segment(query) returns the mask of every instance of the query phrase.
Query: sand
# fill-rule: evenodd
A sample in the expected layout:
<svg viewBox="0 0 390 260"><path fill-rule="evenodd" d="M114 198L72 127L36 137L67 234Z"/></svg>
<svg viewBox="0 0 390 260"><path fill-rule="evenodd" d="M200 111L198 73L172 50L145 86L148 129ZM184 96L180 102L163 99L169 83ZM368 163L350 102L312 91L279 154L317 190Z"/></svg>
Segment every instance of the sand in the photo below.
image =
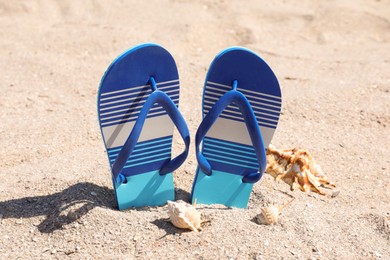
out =
<svg viewBox="0 0 390 260"><path fill-rule="evenodd" d="M0 221L0 259L7 259L134 259L187 259L390 259L390 160L388 156L390 145L390 0L367 1L254 1L115 1L54 1L0 0ZM282 115L272 143L279 148L303 147L309 150L323 169L326 176L337 185L338 196L323 196L290 191L289 186L266 175L254 186L248 209L232 209L221 206L202 206L198 209L210 220L199 233L176 229L167 220L167 206L117 211L115 202L108 163L97 120L96 103L98 86L103 73L114 58L128 48L142 42L156 42L169 50L177 62L181 83L180 109L187 122L193 138L201 119L202 86L208 68L215 55L224 48L237 45L249 48L261 55L273 69L279 80L283 95ZM177 198L188 201L196 165L193 142L188 160L174 174ZM281 204L289 200L290 196L297 199L283 211L277 226L256 225L254 218L265 203ZM184 146L176 135L173 150L178 154Z"/></svg>

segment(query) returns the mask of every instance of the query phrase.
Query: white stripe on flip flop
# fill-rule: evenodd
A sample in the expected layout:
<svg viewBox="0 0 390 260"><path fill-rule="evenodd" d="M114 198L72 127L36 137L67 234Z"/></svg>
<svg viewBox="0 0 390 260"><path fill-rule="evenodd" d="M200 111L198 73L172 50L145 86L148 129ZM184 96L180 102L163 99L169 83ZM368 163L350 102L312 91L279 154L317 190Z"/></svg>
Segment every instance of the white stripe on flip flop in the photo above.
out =
<svg viewBox="0 0 390 260"><path fill-rule="evenodd" d="M243 122L243 120L242 116L238 116L228 115L223 114L219 116L222 118L229 119L234 121ZM263 121L259 121L258 119L258 124L259 126L268 127L275 129L277 126L277 124L268 123Z"/></svg>
<svg viewBox="0 0 390 260"><path fill-rule="evenodd" d="M135 110L139 110L138 113L141 109L140 108L145 104L146 100L142 102L139 102L137 106L132 107L131 104L131 103L127 105L120 105L119 107L123 106L127 106L127 108L125 109L116 110L108 112L102 113L100 113L100 115L101 117L106 116L111 114L115 114L121 112L129 111L130 110L134 111ZM170 96L173 102L177 102L179 98L179 94L171 96ZM116 107L111 107L110 107L112 109ZM108 119L108 117L107 117L103 119ZM107 110L106 107L105 109ZM115 106L117 107L119 106Z"/></svg>
<svg viewBox="0 0 390 260"><path fill-rule="evenodd" d="M237 88L237 90L243 94L244 94L245 97L249 99L250 98L255 100L256 101L265 101L267 102L276 104L280 106L281 105L281 101L278 101L271 99L266 98L269 97L275 98L275 96L274 96L259 92L251 91L241 88ZM225 89L217 88L207 85L206 88L206 93L205 91L206 96L211 95L216 95L220 94L221 96L227 92L232 89L231 87L225 91ZM246 93L249 92L256 94L255 95L251 95Z"/></svg>
<svg viewBox="0 0 390 260"><path fill-rule="evenodd" d="M116 93L119 93L134 89L134 90L138 88L143 88L147 86L151 87L150 86L150 84L145 84L147 85L143 85L129 88L125 89L118 90L109 92L101 93L101 96L104 96ZM179 79L175 79L175 80L168 81L156 83L157 86L170 83L175 83L179 81Z"/></svg>
<svg viewBox="0 0 390 260"><path fill-rule="evenodd" d="M257 119L262 119L270 121L277 123L279 121L276 119L272 119L269 117L277 118L277 116L271 114L258 112L254 111L255 114ZM206 114L211 110L212 106L207 104L207 106L205 103L204 108L205 114ZM242 113L238 111L226 110L224 111L235 114L241 115ZM227 108L233 109L237 109L237 107L229 105Z"/></svg>
<svg viewBox="0 0 390 260"><path fill-rule="evenodd" d="M145 122L141 134L138 140L140 142L172 135L174 127L173 123L168 115L161 115L163 116L148 118ZM106 142L106 146L108 149L114 147L123 146L135 124L135 121L120 124L111 126L103 127L102 130L103 135Z"/></svg>
<svg viewBox="0 0 390 260"><path fill-rule="evenodd" d="M253 104L256 104L268 107L276 108L278 110L280 109L280 105L273 105L262 102L256 101L248 100L251 105L254 106ZM213 97L205 95L207 99L216 100L216 101L220 99L220 97ZM255 106L260 109L264 109L263 108ZM267 101L269 101L268 99ZM276 112L275 110L274 112Z"/></svg>
<svg viewBox="0 0 390 260"><path fill-rule="evenodd" d="M273 95L260 92L253 91L238 87L237 90L241 91L242 92L247 92L255 94L256 96L258 95L262 95L268 97L277 98L275 99L281 100L281 97ZM225 89L230 90L232 89L232 86L227 85L214 82L210 81L207 81L207 85L210 84L217 86L224 87Z"/></svg>
<svg viewBox="0 0 390 260"><path fill-rule="evenodd" d="M124 109L121 109L110 112L101 113L100 115L101 117L104 116L121 112L124 112L129 111L130 107L129 109L130 106ZM178 102L179 98L179 94L175 95L170 97L174 103ZM134 107L131 107L131 110L136 110L140 108L144 105L145 102L141 103L139 103L141 104ZM118 105L120 106L115 106L118 107L122 107L125 105ZM111 107L112 109L116 107ZM105 117L104 119L106 119Z"/></svg>
<svg viewBox="0 0 390 260"><path fill-rule="evenodd" d="M245 123L231 120L223 118L218 118L216 122L213 124L212 128L208 131L206 136L209 137L239 143L253 146L247 129ZM264 141L265 148L267 148L271 141L275 129L266 127L260 126L260 130Z"/></svg>
<svg viewBox="0 0 390 260"><path fill-rule="evenodd" d="M102 97L114 94L120 94L127 91L132 90L144 89L145 87L145 91L146 90L150 89L150 85L146 84L147 85L142 85L128 88L114 91L109 92L101 93L101 97ZM105 98L100 98L103 99Z"/></svg>
<svg viewBox="0 0 390 260"><path fill-rule="evenodd" d="M240 117L228 115L222 115L219 117L235 121L242 122L243 122L243 120L241 116ZM276 124L272 124L264 122L259 121L258 125L261 127L269 127L274 129L278 126Z"/></svg>
<svg viewBox="0 0 390 260"><path fill-rule="evenodd" d="M119 103L127 101L132 101L137 99L144 98L139 95L145 96L143 95L147 94L149 91L152 92L148 89L144 90L146 91L142 91L135 93L130 94L133 95L137 94L138 96L134 97L126 98L124 98L109 102L100 103L100 107L117 103ZM177 90L179 89L174 89L172 90L164 92L169 95L171 93L179 91ZM104 99L109 100L113 100L119 98L117 97L111 97L107 98ZM101 110L108 109L105 107L103 108L101 108ZM121 95L125 97L130 95L125 94L127 95ZM162 92L165 89L161 89ZM102 100L103 99L99 100L102 101Z"/></svg>
<svg viewBox="0 0 390 260"><path fill-rule="evenodd" d="M135 122L139 114L139 113L127 118L122 118L115 120L108 121L103 123L101 123L102 127L106 127L113 124L121 124L125 123L129 121L133 121ZM164 111L155 111L159 109L160 108L155 108L150 110L147 116L147 120L153 116L166 114L166 112Z"/></svg>
<svg viewBox="0 0 390 260"><path fill-rule="evenodd" d="M138 95L142 93L142 95L143 95L150 91L150 86L144 86L144 88L140 91L138 92L136 91L129 93L122 94L110 96L110 97L101 98L100 101L102 103L104 101L110 100L122 97L134 95ZM136 88L130 88L132 89L127 89L130 90L136 90Z"/></svg>
<svg viewBox="0 0 390 260"><path fill-rule="evenodd" d="M141 92L143 95L150 91L151 93L151 89L149 85L146 89L139 92L134 92L117 95L109 96L111 97L102 98L101 97L100 102L110 100L117 99L122 97L122 99L119 100L121 100L125 97L137 95L139 95ZM157 89L163 91L166 89L172 88L173 87L178 87L179 85L180 84L176 84L174 85L170 85L159 88ZM167 93L167 94L175 91L179 91L178 90L177 88L175 89L164 92ZM131 88L127 90L134 90ZM135 97L134 98L135 100Z"/></svg>
<svg viewBox="0 0 390 260"><path fill-rule="evenodd" d="M222 113L222 115L224 115L236 118L236 119L243 120L242 114L241 112L231 111L227 111L231 114L226 114ZM264 120L275 123L275 126L278 122L278 120L271 119L262 117L260 116L256 116L257 121L260 123L265 123L263 122ZM230 115L233 114L235 115Z"/></svg>
<svg viewBox="0 0 390 260"><path fill-rule="evenodd" d="M282 99L280 97L269 94L254 91L243 88L238 87L237 90L241 92L247 96L254 98L255 98L259 95L266 97L274 98L280 100ZM269 99L265 99L268 100L270 102L275 102L273 103L281 104L281 101L271 100ZM247 93L251 93L255 95L255 96L247 94Z"/></svg>
<svg viewBox="0 0 390 260"><path fill-rule="evenodd" d="M275 113L279 113L278 109L277 111L269 109L263 108L261 108L257 106L252 106L252 108L261 110L270 112ZM205 100L204 103L204 110L207 106L207 108L210 108L206 110L210 110L211 108L215 103L210 102ZM256 113L261 113L265 115L268 115L273 117L277 117L276 115L264 113L265 112L259 112L253 111ZM228 108L232 106L230 105L229 105Z"/></svg>
<svg viewBox="0 0 390 260"><path fill-rule="evenodd" d="M99 109L99 111L104 111L115 108L115 107L126 106L131 107L134 102L135 102L135 98L131 98L127 99L123 99L112 102L109 102L114 104L117 103L123 103L127 101L129 101L125 104L122 104L118 105L104 107ZM144 97L140 98L137 98L137 107L144 104L147 98L148 97ZM179 93L178 93L174 95L169 95L172 93L177 92L177 90L173 91L174 90L165 92L171 99L175 98L179 96ZM104 105L105 106L109 103L105 103L107 104L101 104L100 107Z"/></svg>

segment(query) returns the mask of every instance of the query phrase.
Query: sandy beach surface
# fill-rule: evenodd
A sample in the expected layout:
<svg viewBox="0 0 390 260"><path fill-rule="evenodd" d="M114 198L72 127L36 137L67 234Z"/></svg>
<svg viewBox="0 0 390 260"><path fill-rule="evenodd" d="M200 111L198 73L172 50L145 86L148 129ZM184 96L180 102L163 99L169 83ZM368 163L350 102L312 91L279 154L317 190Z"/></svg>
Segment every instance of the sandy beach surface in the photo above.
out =
<svg viewBox="0 0 390 260"><path fill-rule="evenodd" d="M187 1L183 0L141 1L0 0L0 259L316 259L390 259L390 75L390 0L288 1ZM309 150L323 169L326 176L338 186L333 190L326 190L327 196L290 190L289 186L266 175L254 186L248 209L232 209L221 206L200 206L199 210L210 220L199 233L176 229L166 219L168 215L166 206L117 211L108 163L98 124L96 104L99 82L107 67L115 57L130 47L143 42L155 42L167 48L176 60L181 82L180 108L190 128L192 139L200 122L203 82L210 63L217 53L227 47L239 45L252 49L265 59L277 75L283 94L282 116L272 144L279 148L303 147ZM188 201L197 164L192 141L189 158L174 174L177 198ZM254 218L266 203L282 204L289 200L291 195L297 199L283 211L278 224L270 226L255 224ZM176 154L184 148L177 134L173 143Z"/></svg>

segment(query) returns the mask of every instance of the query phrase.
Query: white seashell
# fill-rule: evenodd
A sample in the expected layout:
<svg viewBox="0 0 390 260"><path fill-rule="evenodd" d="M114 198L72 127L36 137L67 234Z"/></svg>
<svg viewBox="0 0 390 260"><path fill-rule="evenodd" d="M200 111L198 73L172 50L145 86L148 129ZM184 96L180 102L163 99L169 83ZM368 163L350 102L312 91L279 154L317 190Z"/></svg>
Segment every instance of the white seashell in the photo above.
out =
<svg viewBox="0 0 390 260"><path fill-rule="evenodd" d="M171 223L175 226L182 229L189 229L193 231L198 232L200 228L201 222L201 214L197 211L195 207L183 201L179 201L175 202L171 201L168 201L168 211L170 218Z"/></svg>
<svg viewBox="0 0 390 260"><path fill-rule="evenodd" d="M279 216L283 209L284 208L292 202L295 198L292 198L291 200L283 205L279 206L271 205L265 205L267 206L261 208L261 213L256 216L256 221L258 224L262 224L269 225L276 224L278 221Z"/></svg>
<svg viewBox="0 0 390 260"><path fill-rule="evenodd" d="M262 224L269 225L276 224L278 221L279 213L280 215L279 207L277 207L273 205L268 205L262 208L261 209L261 213L256 216L256 220L258 224Z"/></svg>

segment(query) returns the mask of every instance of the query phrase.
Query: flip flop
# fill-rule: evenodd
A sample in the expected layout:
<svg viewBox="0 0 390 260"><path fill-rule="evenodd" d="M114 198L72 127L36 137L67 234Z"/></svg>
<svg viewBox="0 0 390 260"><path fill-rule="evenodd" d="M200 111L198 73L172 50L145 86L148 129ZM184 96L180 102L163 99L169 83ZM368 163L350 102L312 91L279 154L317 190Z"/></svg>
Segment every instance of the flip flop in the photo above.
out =
<svg viewBox="0 0 390 260"><path fill-rule="evenodd" d="M149 43L136 46L128 50L115 59L105 73L101 81L98 94L98 110L99 122L111 169L113 184L119 210L134 207L163 205L169 200L174 200L174 186L172 172L178 168L187 157L190 140L188 127L178 109L179 93L179 80L177 68L174 60L170 53L158 45ZM174 126L176 126L185 144L185 151L171 160L171 149Z"/></svg>
<svg viewBox="0 0 390 260"><path fill-rule="evenodd" d="M276 129L281 109L281 92L277 78L265 61L252 51L239 47L234 47L225 50L218 54L212 63L206 77L203 96L203 120L198 129L195 138L198 167L192 189L191 197L193 202L208 204L222 204L233 207L246 208L254 183L260 179L266 167L266 150ZM202 149L199 148L202 142Z"/></svg>

